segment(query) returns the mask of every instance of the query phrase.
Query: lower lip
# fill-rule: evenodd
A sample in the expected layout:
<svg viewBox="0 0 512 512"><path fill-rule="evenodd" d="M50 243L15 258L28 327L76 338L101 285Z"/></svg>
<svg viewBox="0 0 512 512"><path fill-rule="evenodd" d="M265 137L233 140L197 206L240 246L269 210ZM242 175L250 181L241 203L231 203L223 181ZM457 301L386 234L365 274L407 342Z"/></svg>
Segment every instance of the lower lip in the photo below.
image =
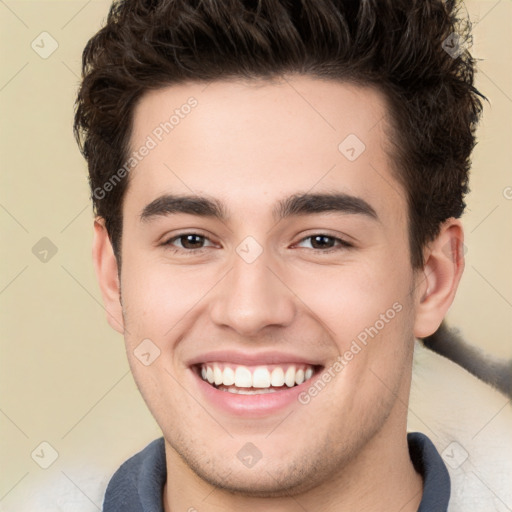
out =
<svg viewBox="0 0 512 512"><path fill-rule="evenodd" d="M214 387L205 381L192 369L194 377L198 383L199 388L206 400L223 411L233 415L248 417L254 417L270 415L279 411L293 404L298 404L298 395L312 385L315 376L301 384L290 388L277 391L258 394L244 395L220 390Z"/></svg>

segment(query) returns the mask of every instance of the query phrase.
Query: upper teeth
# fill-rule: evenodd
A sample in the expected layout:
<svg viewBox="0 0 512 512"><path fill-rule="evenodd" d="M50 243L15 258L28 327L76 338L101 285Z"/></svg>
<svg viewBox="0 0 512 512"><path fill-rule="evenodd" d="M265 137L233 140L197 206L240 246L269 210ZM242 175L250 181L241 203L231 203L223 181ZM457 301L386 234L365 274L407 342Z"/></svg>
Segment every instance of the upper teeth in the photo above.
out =
<svg viewBox="0 0 512 512"><path fill-rule="evenodd" d="M265 366L249 367L240 365L236 366L229 366L225 364L217 363L209 363L201 365L201 374L202 378L211 384L229 386L234 386L242 388L265 388L286 386L290 387L301 384L313 376L314 371L312 366L308 365L271 366L269 367Z"/></svg>

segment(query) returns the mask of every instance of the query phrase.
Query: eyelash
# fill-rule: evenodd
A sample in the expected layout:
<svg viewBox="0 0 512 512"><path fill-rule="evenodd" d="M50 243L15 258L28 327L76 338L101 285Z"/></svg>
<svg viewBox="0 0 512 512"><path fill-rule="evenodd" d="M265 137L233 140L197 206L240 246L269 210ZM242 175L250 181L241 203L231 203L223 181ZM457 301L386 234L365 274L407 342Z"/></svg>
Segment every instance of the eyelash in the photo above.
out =
<svg viewBox="0 0 512 512"><path fill-rule="evenodd" d="M174 236L162 244L164 246L176 253L180 252L189 255L193 255L202 254L208 247L203 247L196 249L187 249L173 246L172 243L177 240L193 235L201 238L210 241L208 237L199 233L188 232L186 233L182 233ZM341 250L353 248L353 245L346 241L338 237L336 237L323 233L316 233L301 239L298 243L301 243L309 239L312 239L316 237L324 237L333 240L338 243L338 245L324 250L321 249L309 248L313 251L324 254L329 254Z"/></svg>

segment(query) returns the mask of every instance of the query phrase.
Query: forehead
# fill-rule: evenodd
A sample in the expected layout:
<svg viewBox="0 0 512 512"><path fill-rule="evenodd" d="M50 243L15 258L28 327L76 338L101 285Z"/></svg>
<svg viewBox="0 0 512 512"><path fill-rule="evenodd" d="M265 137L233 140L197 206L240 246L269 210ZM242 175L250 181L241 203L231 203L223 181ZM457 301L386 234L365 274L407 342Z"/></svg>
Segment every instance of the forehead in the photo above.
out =
<svg viewBox="0 0 512 512"><path fill-rule="evenodd" d="M293 76L274 81L227 81L181 84L145 93L134 110L130 152L140 152L144 146L148 147L129 174L128 196L142 207L164 193L207 194L249 212L255 200L259 205L275 203L276 198L307 191L326 192L334 189L357 196L363 196L377 204L390 200L404 208L402 189L391 173L392 162L386 150L388 143L387 106L383 94L373 88L300 76Z"/></svg>

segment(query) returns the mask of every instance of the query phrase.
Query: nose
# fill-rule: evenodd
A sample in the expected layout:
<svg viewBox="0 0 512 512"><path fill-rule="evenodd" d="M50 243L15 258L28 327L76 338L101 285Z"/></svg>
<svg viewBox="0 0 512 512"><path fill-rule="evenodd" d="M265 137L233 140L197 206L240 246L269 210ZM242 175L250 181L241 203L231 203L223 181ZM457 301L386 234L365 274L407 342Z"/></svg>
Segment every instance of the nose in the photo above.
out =
<svg viewBox="0 0 512 512"><path fill-rule="evenodd" d="M236 331L239 335L247 337L255 336L268 327L284 327L291 324L296 314L295 296L281 276L277 265L272 265L264 251L255 261L249 263L235 253L233 266L219 285L214 298L214 303L211 309L211 319L219 326L228 327Z"/></svg>

